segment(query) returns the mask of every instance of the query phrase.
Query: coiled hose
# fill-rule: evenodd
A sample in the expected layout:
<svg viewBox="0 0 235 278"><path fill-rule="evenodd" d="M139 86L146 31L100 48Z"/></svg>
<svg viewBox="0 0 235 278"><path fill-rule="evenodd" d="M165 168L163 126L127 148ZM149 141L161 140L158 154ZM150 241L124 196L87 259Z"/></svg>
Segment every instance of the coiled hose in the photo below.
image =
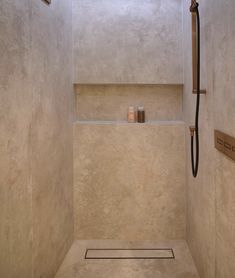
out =
<svg viewBox="0 0 235 278"><path fill-rule="evenodd" d="M200 18L199 11L198 9L199 5L196 1L192 1L192 6L191 4L190 10L191 12L196 13L197 25L197 93L196 107L195 120L195 127L191 132L191 157L192 169L192 173L194 177L197 177L199 165L199 152L200 148L199 141L199 118L200 98ZM194 142L195 140L195 150L194 152ZM196 155L195 157L194 153L196 151Z"/></svg>

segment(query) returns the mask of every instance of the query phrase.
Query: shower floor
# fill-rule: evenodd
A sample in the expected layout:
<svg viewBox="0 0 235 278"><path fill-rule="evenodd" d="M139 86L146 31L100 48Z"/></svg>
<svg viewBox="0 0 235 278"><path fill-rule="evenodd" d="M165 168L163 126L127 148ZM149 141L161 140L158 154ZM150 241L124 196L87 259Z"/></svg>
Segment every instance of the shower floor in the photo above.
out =
<svg viewBox="0 0 235 278"><path fill-rule="evenodd" d="M159 243L155 241L133 242L125 241L103 240L79 240L74 242L59 270L55 278L199 278L199 277L187 245L185 241L168 241ZM130 254L135 254L135 252L128 252L128 258L117 258L107 259L99 258L99 255L107 258L107 252L103 250L99 253L95 252L97 259L85 259L87 253L90 249L94 250L95 249L144 249L144 254L146 258L130 258ZM148 253L147 249L168 249L173 250L174 258L164 258L156 256L153 258L147 258ZM112 256L116 254L109 251L108 253ZM151 255L151 250L149 254Z"/></svg>

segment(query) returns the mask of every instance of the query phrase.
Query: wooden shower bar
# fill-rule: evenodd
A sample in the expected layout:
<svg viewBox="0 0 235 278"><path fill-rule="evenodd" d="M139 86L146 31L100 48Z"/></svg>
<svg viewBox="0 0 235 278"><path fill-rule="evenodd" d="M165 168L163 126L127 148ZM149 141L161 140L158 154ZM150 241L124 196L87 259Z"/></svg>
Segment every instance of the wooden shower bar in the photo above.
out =
<svg viewBox="0 0 235 278"><path fill-rule="evenodd" d="M192 14L192 72L193 88L192 92L195 94L197 94L197 41L198 37L197 22L196 13L194 12L190 13ZM195 4L196 6L196 1L194 0L192 0L191 3L191 8L193 8ZM200 90L201 95L202 94L206 94L206 90Z"/></svg>

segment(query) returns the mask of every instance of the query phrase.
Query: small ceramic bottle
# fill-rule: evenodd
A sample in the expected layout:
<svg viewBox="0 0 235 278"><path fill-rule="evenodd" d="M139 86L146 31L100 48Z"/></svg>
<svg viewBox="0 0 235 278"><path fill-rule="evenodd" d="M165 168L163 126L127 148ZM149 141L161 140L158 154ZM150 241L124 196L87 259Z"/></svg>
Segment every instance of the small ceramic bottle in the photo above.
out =
<svg viewBox="0 0 235 278"><path fill-rule="evenodd" d="M139 106L137 110L137 122L140 123L144 123L145 121L145 112L144 107L140 106Z"/></svg>
<svg viewBox="0 0 235 278"><path fill-rule="evenodd" d="M136 121L135 112L135 108L132 106L131 105L128 109L127 119L129 123L135 123Z"/></svg>

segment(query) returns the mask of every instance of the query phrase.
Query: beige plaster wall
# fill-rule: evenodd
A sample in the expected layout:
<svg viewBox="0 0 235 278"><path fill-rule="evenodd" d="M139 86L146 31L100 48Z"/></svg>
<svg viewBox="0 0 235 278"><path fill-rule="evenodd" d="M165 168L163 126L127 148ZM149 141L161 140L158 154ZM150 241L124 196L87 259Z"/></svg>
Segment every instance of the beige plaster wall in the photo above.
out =
<svg viewBox="0 0 235 278"><path fill-rule="evenodd" d="M199 271L201 278L230 278L234 276L235 270L235 262L234 258L235 250L235 224L234 220L235 214L234 202L235 198L235 181L234 177L235 169L235 163L220 153L214 148L213 135L214 129L218 129L235 137L235 97L234 93L235 85L234 77L235 71L234 63L235 57L235 26L234 22L235 2L231 0L222 1L218 0L211 0L207 1L200 1L200 7L202 26L202 87L207 89L207 95L202 97L201 104L200 126L201 140L201 154L199 174L198 179L193 179L191 175L190 156L190 136L186 129L187 155L187 196L188 200L187 233L188 242ZM184 83L185 87L184 102L185 119L188 125L193 123L195 107L195 97L191 93L191 18L188 10L190 1L184 0L184 65L185 69Z"/></svg>
<svg viewBox="0 0 235 278"><path fill-rule="evenodd" d="M102 239L146 240L151 239L161 240L168 239L185 239L185 158L184 124L180 122L157 122L150 124L138 124L93 122L77 122L74 126L74 205L75 227L75 237L81 239L91 239L95 238Z"/></svg>
<svg viewBox="0 0 235 278"><path fill-rule="evenodd" d="M9 278L23 277L27 278L31 277L32 265L32 198L31 169L30 157L31 153L30 146L30 128L32 120L32 94L29 87L30 77L29 67L30 51L30 29L29 6L28 0L20 1L1 1L0 8L0 52L1 56L0 61L0 277Z"/></svg>
<svg viewBox="0 0 235 278"><path fill-rule="evenodd" d="M107 120L111 121L116 120L123 121L127 119L127 110L129 106L145 106L146 121L161 120L182 120L182 105L183 85L75 85L76 101L76 109L77 119L82 120Z"/></svg>
<svg viewBox="0 0 235 278"><path fill-rule="evenodd" d="M181 0L150 0L146 1L138 0L103 0L99 1L87 0L73 0L73 31L74 83L118 83L171 84L181 84L183 79L182 75L183 71L182 62L182 7Z"/></svg>
<svg viewBox="0 0 235 278"><path fill-rule="evenodd" d="M32 121L32 158L33 214L33 278L52 277L62 261L73 240L73 192L72 186L73 182L72 145L73 98L72 81L72 51L71 47L72 43L72 24L71 20L72 12L72 5L71 1L65 0L56 0L49 6L45 5L42 1L32 1L32 20L31 24L32 32L32 47L31 51L32 63L33 116Z"/></svg>
<svg viewBox="0 0 235 278"><path fill-rule="evenodd" d="M0 13L0 51L1 55L0 66L0 155L0 222L0 276L5 278L32 277L48 278L53 276L63 259L73 239L72 148L72 116L73 98L71 74L72 65L71 60L72 33L71 18L72 9L71 1L66 0L53 1L49 7L44 1L17 1L11 0L1 2Z"/></svg>

